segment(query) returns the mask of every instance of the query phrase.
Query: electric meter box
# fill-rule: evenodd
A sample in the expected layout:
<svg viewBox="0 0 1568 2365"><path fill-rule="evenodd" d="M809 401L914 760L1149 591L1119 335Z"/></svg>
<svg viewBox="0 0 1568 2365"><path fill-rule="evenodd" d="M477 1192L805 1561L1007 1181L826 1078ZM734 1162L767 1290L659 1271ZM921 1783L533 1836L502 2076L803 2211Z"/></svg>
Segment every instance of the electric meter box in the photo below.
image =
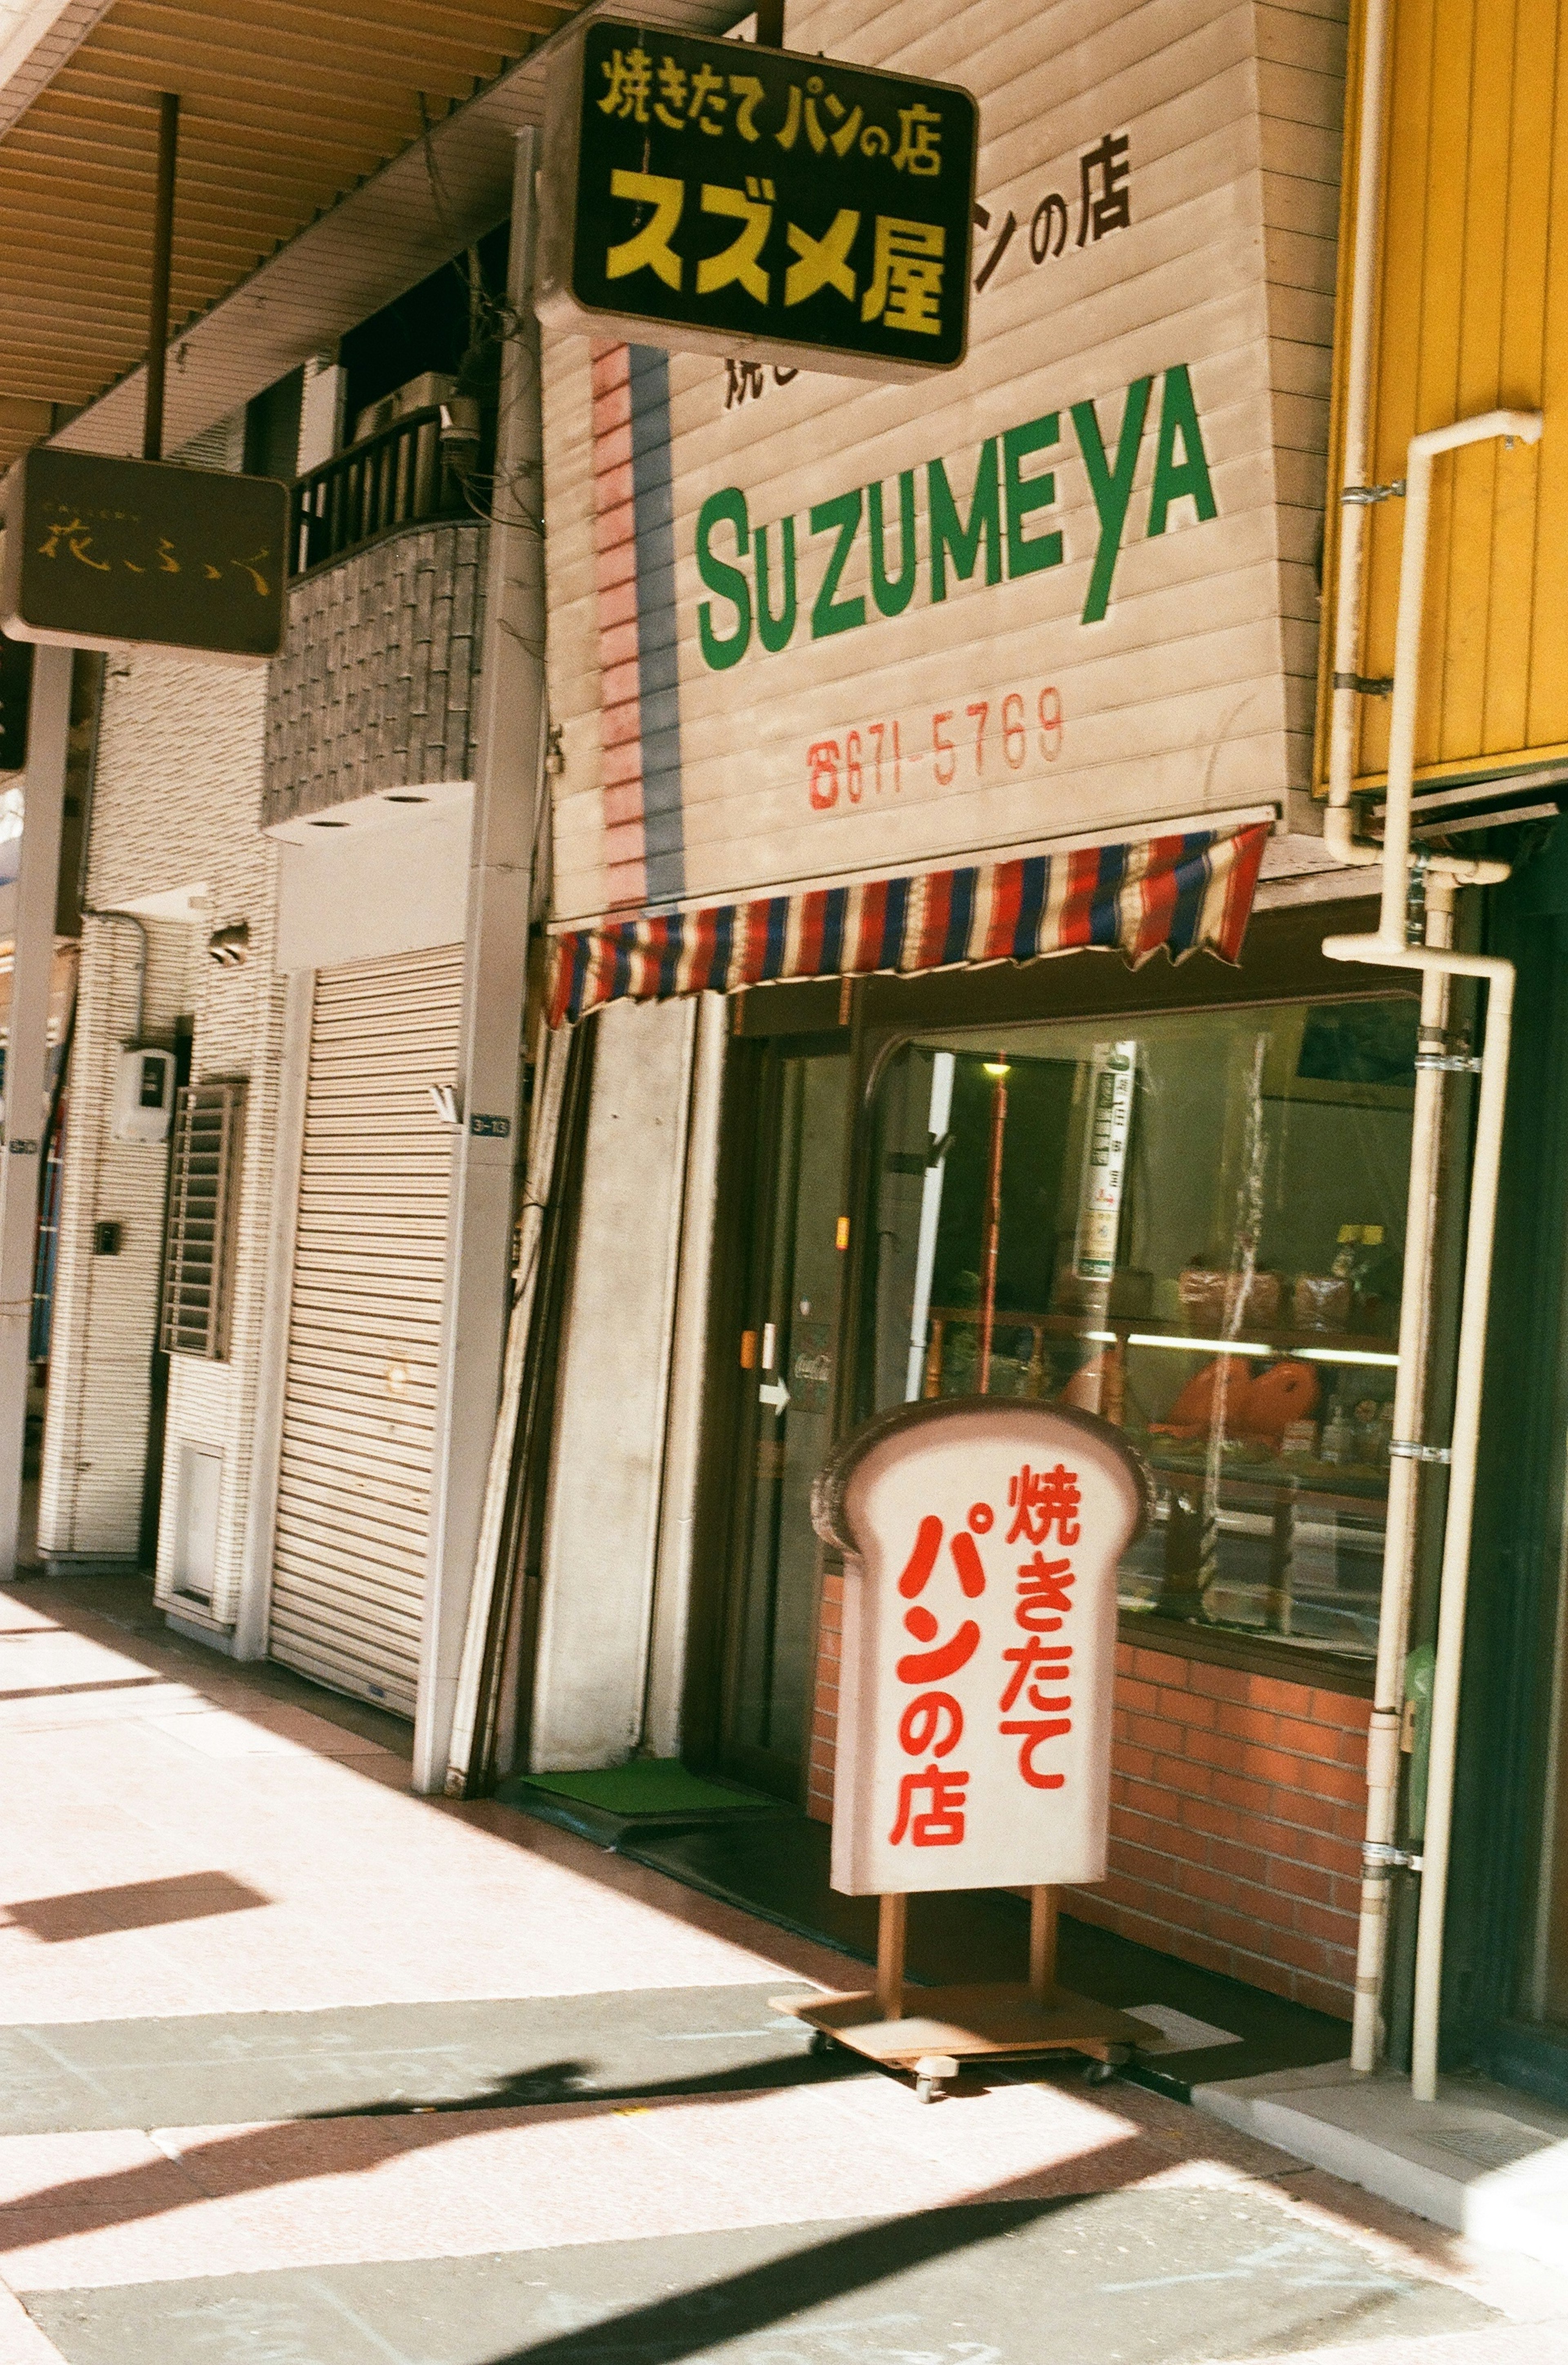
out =
<svg viewBox="0 0 1568 2365"><path fill-rule="evenodd" d="M161 1144L167 1139L171 1126L175 1088L175 1064L174 1052L163 1048L134 1047L121 1050L117 1073L110 1135L115 1141Z"/></svg>

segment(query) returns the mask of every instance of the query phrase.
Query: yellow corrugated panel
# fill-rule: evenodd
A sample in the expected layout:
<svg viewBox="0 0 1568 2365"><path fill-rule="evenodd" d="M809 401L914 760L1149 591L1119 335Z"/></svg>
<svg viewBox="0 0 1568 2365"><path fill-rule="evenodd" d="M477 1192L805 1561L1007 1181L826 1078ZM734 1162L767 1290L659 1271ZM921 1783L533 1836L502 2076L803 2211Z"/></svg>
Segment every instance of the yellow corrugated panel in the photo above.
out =
<svg viewBox="0 0 1568 2365"><path fill-rule="evenodd" d="M1373 377L1372 476L1377 484L1403 477L1410 436L1496 407L1544 410L1544 437L1536 450L1484 444L1439 460L1434 491L1417 741L1417 777L1430 780L1568 755L1568 82L1563 0L1394 0ZM1371 511L1360 672L1376 678L1392 674L1404 508L1393 499ZM1349 106L1331 486L1338 486L1357 123ZM1389 702L1362 698L1356 767L1358 785L1374 785L1385 772ZM1331 630L1325 632L1316 759L1318 787L1326 786ZM1332 617L1339 510L1331 498L1325 566L1325 616ZM1359 73L1364 9L1358 7L1351 29L1352 92Z"/></svg>

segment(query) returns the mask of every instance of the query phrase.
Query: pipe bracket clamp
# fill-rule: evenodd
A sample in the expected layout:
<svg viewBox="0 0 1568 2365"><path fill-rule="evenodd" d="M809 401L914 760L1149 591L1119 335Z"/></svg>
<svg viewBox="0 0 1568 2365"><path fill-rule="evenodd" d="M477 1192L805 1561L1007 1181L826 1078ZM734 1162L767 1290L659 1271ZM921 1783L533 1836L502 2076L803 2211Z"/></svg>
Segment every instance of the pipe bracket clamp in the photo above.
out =
<svg viewBox="0 0 1568 2365"><path fill-rule="evenodd" d="M1459 1074L1481 1074L1483 1063L1479 1057L1462 1053L1443 1053L1418 1050L1413 1062L1417 1069L1435 1072Z"/></svg>
<svg viewBox="0 0 1568 2365"><path fill-rule="evenodd" d="M1347 505L1369 507L1394 498L1405 498L1406 491L1406 480L1397 479L1385 484L1362 487L1349 487L1342 489L1340 499L1342 504Z"/></svg>
<svg viewBox="0 0 1568 2365"><path fill-rule="evenodd" d="M1393 1440L1388 1447L1391 1456L1403 1458L1425 1464L1449 1465L1452 1460L1450 1447L1412 1440Z"/></svg>
<svg viewBox="0 0 1568 2365"><path fill-rule="evenodd" d="M1397 1870L1422 1871L1425 1861L1420 1855L1386 1843L1364 1841L1361 1850L1362 1876L1373 1877L1384 1877Z"/></svg>
<svg viewBox="0 0 1568 2365"><path fill-rule="evenodd" d="M1363 677L1354 672L1337 672L1332 675L1332 687L1337 690L1350 690L1361 695L1382 698L1392 695L1394 681L1392 677Z"/></svg>

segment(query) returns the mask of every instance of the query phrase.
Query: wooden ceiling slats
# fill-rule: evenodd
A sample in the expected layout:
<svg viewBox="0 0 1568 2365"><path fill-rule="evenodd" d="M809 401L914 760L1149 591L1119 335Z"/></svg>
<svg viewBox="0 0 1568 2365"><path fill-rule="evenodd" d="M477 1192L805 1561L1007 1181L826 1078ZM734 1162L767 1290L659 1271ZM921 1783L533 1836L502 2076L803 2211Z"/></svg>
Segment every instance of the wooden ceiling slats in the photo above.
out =
<svg viewBox="0 0 1568 2365"><path fill-rule="evenodd" d="M175 338L280 246L575 14L577 0L118 0L0 140L0 400L17 404L16 418L0 415L0 466L28 443L40 402L76 408L118 380L142 358L160 90L177 89L183 98L171 312Z"/></svg>

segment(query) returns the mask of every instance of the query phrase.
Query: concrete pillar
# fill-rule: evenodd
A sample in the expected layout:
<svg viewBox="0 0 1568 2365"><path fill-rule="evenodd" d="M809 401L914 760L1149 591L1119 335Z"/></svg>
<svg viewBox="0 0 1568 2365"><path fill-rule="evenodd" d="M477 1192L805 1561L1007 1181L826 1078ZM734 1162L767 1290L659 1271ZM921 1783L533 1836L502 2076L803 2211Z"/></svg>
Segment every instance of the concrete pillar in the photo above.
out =
<svg viewBox="0 0 1568 2365"><path fill-rule="evenodd" d="M0 1165L0 1570L9 1575L16 1568L20 1517L37 1222L43 1143L47 1041L68 745L73 654L71 649L39 645L36 653L27 765L24 776L24 824L17 893L16 943L5 1078L6 1144Z"/></svg>
<svg viewBox="0 0 1568 2365"><path fill-rule="evenodd" d="M543 539L543 445L538 328L533 308L536 134L531 127L518 135L508 278L512 329L504 348L487 583L460 1059L463 1130L457 1140L448 1231L443 1322L432 1475L431 1523L414 1750L414 1788L436 1795L444 1786L487 1471L498 1397L509 1296L514 1170L520 1148L521 1045L532 877L543 740L545 602Z"/></svg>

